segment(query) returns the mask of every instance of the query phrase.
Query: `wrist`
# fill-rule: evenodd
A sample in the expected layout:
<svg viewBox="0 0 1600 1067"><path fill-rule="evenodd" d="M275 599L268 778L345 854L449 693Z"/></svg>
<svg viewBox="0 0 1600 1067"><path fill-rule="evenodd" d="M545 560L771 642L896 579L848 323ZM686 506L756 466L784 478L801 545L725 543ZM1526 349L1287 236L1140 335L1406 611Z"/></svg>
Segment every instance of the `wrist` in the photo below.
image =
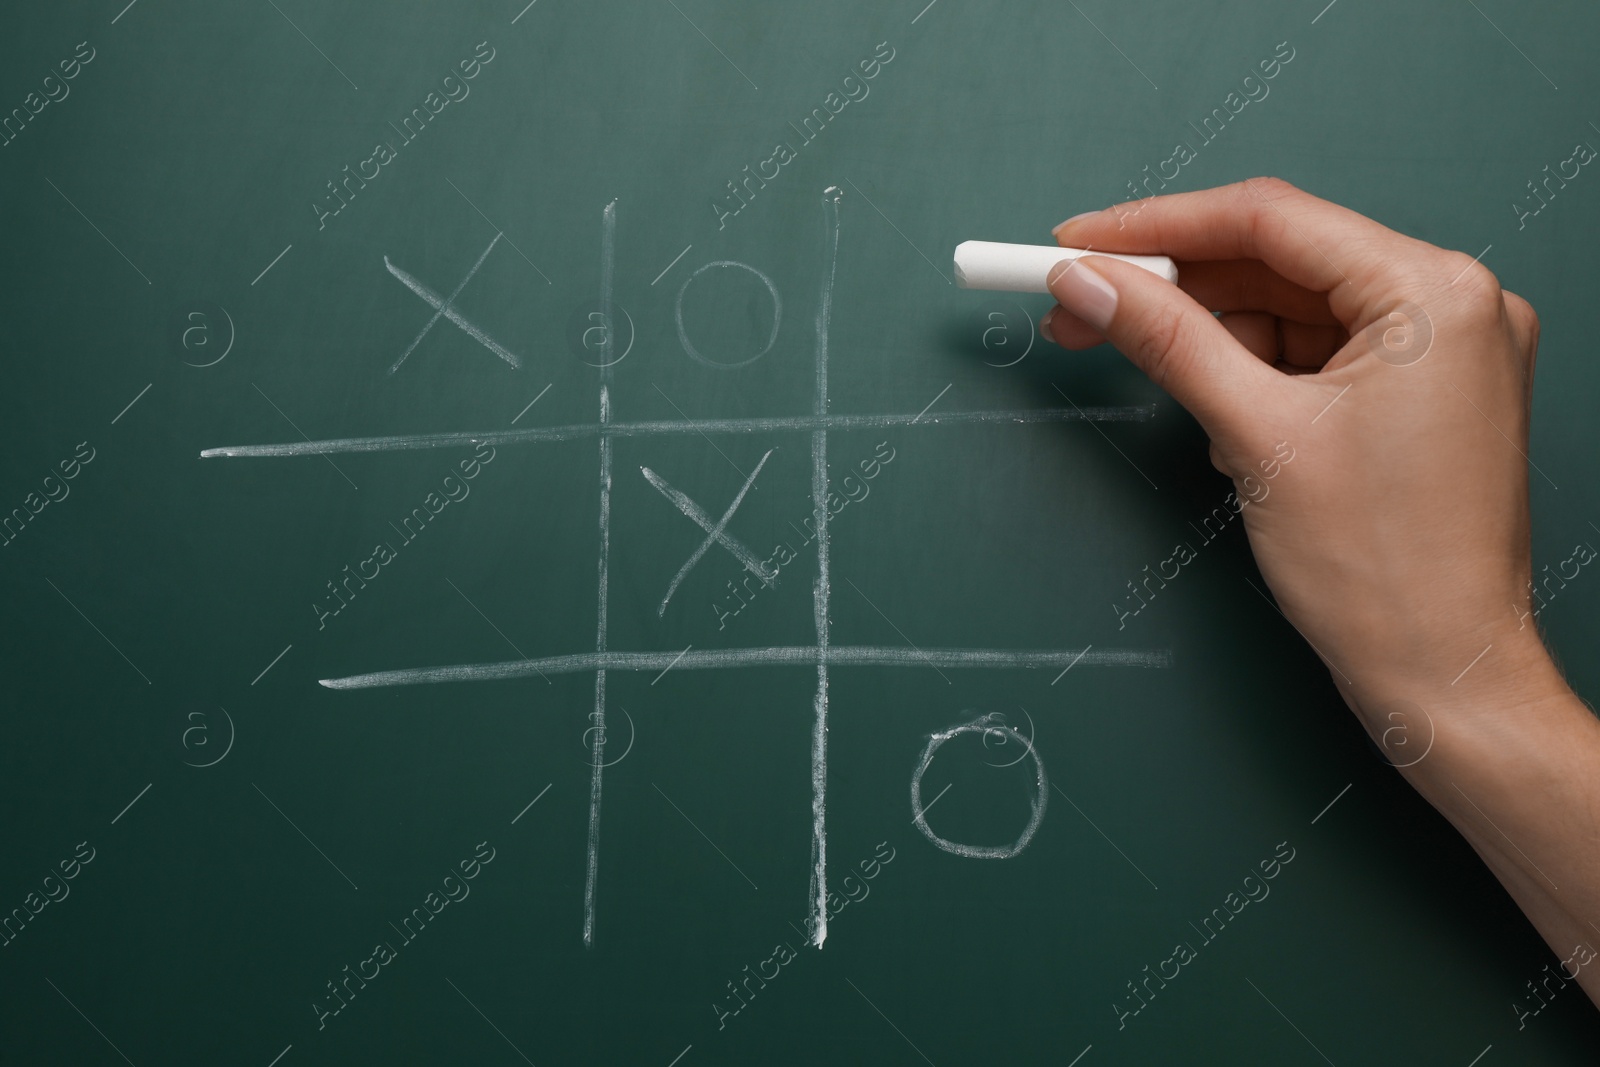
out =
<svg viewBox="0 0 1600 1067"><path fill-rule="evenodd" d="M1577 746L1600 745L1600 724L1571 691L1536 632L1531 628L1473 635L1472 644L1482 643L1476 657L1465 656L1461 673L1447 679L1438 671L1389 670L1358 676L1345 690L1346 698L1382 752L1408 780L1437 805L1448 804L1465 778L1488 788L1514 790L1523 779L1536 779L1548 774L1552 755Z"/></svg>

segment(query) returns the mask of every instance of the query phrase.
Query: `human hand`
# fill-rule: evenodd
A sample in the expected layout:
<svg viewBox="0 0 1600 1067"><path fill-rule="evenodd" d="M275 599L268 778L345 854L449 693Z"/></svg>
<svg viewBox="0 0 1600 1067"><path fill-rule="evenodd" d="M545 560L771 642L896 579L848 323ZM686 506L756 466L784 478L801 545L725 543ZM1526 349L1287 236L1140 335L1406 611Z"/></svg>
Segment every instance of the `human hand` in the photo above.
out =
<svg viewBox="0 0 1600 1067"><path fill-rule="evenodd" d="M1212 464L1233 479L1252 550L1284 613L1326 661L1339 688L1376 738L1389 726L1384 711L1400 702L1467 713L1494 706L1484 685L1560 684L1528 613L1531 571L1527 444L1538 322L1528 302L1501 289L1492 273L1466 255L1413 239L1276 179L1257 179L1221 188L1162 197L1073 218L1054 231L1062 246L1171 256L1180 263L1178 289L1144 270L1104 257L1085 257L1053 270L1049 286L1059 302L1040 329L1065 348L1087 348L1109 340L1195 416L1211 438ZM1451 690L1469 664L1478 685ZM1287 443L1294 462L1269 468Z"/></svg>

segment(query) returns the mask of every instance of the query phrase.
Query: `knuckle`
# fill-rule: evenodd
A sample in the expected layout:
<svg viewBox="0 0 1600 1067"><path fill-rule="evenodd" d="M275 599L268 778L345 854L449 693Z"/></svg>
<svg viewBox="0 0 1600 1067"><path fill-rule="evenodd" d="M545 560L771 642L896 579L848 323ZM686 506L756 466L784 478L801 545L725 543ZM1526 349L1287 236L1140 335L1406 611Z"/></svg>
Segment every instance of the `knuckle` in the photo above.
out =
<svg viewBox="0 0 1600 1067"><path fill-rule="evenodd" d="M1283 207L1306 196L1301 190L1285 180L1274 177L1250 178L1238 184L1241 207L1249 241L1258 248L1275 243L1282 239L1288 224Z"/></svg>
<svg viewBox="0 0 1600 1067"><path fill-rule="evenodd" d="M1301 189L1284 179L1273 176L1262 176L1246 180L1245 184L1269 200L1278 200L1302 194Z"/></svg>
<svg viewBox="0 0 1600 1067"><path fill-rule="evenodd" d="M1502 296L1513 323L1536 339L1540 328L1539 318L1536 311L1527 300L1510 291L1503 291Z"/></svg>
<svg viewBox="0 0 1600 1067"><path fill-rule="evenodd" d="M1448 252L1443 255L1441 267L1447 277L1454 279L1448 286L1459 293L1470 306L1499 307L1501 300L1501 290L1497 276L1479 261L1461 252Z"/></svg>

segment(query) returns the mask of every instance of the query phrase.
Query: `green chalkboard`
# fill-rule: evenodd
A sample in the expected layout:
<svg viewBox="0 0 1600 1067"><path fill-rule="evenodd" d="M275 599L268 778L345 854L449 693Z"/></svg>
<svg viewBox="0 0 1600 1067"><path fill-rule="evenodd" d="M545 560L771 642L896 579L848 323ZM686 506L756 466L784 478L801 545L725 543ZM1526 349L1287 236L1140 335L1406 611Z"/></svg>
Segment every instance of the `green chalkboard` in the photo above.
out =
<svg viewBox="0 0 1600 1067"><path fill-rule="evenodd" d="M1593 252L1600 183L1585 171L1545 198L1529 184L1599 137L1593 8L1573 3L1078 3L377 0L71 0L8 10L0 43L0 588L4 588L0 1056L6 1063L1066 1064L1587 1063L1600 1027L1576 990L1516 1024L1549 952L1473 854L1376 753L1309 650L1265 598L1239 523L1210 519L1228 492L1192 419L1110 349L1064 354L1035 335L1047 298L958 290L949 253L966 238L1041 243L1062 217L1136 196L1276 174L1421 238L1477 255L1542 314L1535 440L1536 567L1596 534ZM1540 616L1579 693L1599 691L1595 578L1578 578ZM1134 613L1128 591L1178 540L1196 557Z"/></svg>

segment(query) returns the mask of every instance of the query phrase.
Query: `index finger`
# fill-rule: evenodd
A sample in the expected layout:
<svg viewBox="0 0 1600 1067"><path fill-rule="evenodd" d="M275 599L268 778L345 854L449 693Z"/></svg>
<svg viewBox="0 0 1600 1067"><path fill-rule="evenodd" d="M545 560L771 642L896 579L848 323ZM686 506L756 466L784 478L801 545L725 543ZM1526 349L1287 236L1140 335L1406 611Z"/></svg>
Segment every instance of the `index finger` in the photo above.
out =
<svg viewBox="0 0 1600 1067"><path fill-rule="evenodd" d="M1258 259L1291 281L1313 291L1326 292L1339 318L1357 317L1380 282L1392 290L1398 260L1441 250L1396 232L1356 212L1308 194L1280 179L1260 178L1211 189L1150 198L1133 205L1122 204L1060 224L1054 234L1062 246L1131 253L1164 254L1180 260Z"/></svg>

